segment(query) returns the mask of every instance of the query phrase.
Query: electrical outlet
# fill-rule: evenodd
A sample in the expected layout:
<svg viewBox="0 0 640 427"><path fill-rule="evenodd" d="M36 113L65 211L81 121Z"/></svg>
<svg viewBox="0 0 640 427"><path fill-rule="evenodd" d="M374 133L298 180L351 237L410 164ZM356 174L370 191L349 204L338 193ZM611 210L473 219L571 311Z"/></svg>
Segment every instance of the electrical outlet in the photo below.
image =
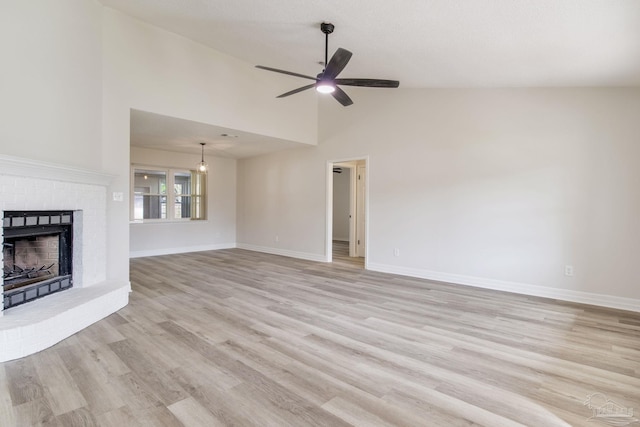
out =
<svg viewBox="0 0 640 427"><path fill-rule="evenodd" d="M123 202L124 198L124 196L123 192L113 192L112 197L113 201L119 202Z"/></svg>
<svg viewBox="0 0 640 427"><path fill-rule="evenodd" d="M395 248L393 252L395 257L399 257L400 256L400 252L399 248Z"/></svg>
<svg viewBox="0 0 640 427"><path fill-rule="evenodd" d="M565 275L568 276L574 276L574 267L571 265L565 265Z"/></svg>
<svg viewBox="0 0 640 427"><path fill-rule="evenodd" d="M275 237L275 242L279 242L279 237L277 234Z"/></svg>

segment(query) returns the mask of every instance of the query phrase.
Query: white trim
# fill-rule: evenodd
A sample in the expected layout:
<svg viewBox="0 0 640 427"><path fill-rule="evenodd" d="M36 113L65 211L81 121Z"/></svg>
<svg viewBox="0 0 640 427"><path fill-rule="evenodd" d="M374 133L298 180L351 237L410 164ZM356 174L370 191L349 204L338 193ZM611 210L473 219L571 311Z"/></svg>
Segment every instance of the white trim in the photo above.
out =
<svg viewBox="0 0 640 427"><path fill-rule="evenodd" d="M288 257L301 259L319 262L327 262L325 255L320 254L316 254L294 251L284 249L258 246L249 244L237 243L237 248L258 252L284 256Z"/></svg>
<svg viewBox="0 0 640 427"><path fill-rule="evenodd" d="M367 269L373 271L400 275L481 288L496 290L520 294L599 306L631 311L640 312L640 300L636 299L562 289L541 286L522 283L505 281L469 276L438 272L434 271L374 263L369 263Z"/></svg>
<svg viewBox="0 0 640 427"><path fill-rule="evenodd" d="M334 163L330 161L327 161L326 166L326 185L325 204L326 208L325 219L325 254L323 262L332 262L333 255L332 251L333 217L333 168Z"/></svg>
<svg viewBox="0 0 640 427"><path fill-rule="evenodd" d="M88 184L104 186L108 186L116 175L114 175L52 163L35 160L4 155L0 155L0 174L60 181L82 184Z"/></svg>
<svg viewBox="0 0 640 427"><path fill-rule="evenodd" d="M38 352L53 345L115 312L127 305L129 293L131 289L129 282L106 281L86 288L74 288L53 294L44 299L39 299L6 311L0 319L0 362L16 359Z"/></svg>
<svg viewBox="0 0 640 427"><path fill-rule="evenodd" d="M349 216L350 214L349 223L349 257L357 257L357 231L356 227L357 223L356 214L357 213L356 209L357 203L356 199L357 195L357 162L353 162L349 168L350 172L349 195Z"/></svg>
<svg viewBox="0 0 640 427"><path fill-rule="evenodd" d="M129 257L130 259L135 258L145 257L166 255L184 253L207 251L225 249L231 249L236 247L236 243L225 243L223 244L214 244L172 248L156 249L137 251L131 251Z"/></svg>
<svg viewBox="0 0 640 427"><path fill-rule="evenodd" d="M370 164L368 156L364 159L365 177L364 187L365 193L365 246L364 263L364 267L366 270L370 269L369 265L370 241L369 224L370 226ZM356 174L357 172L357 166L356 168Z"/></svg>
<svg viewBox="0 0 640 427"><path fill-rule="evenodd" d="M326 198L325 203L326 207L325 220L325 254L319 262L332 262L333 220L333 168L336 164L353 162L357 163L363 161L365 168L365 255L368 255L369 245L369 185L370 163L369 155L360 156L340 159L327 160L326 169ZM352 217L350 224L350 234L355 235L355 218L353 218L354 208L351 204L356 193L350 194L350 213ZM340 167L350 167L352 170L351 176L352 186L351 190L354 191L354 179L357 169L357 164L352 167L344 165ZM368 256L365 256L365 264L364 268L368 270ZM349 239L352 242L356 239ZM350 256L352 255L350 246Z"/></svg>

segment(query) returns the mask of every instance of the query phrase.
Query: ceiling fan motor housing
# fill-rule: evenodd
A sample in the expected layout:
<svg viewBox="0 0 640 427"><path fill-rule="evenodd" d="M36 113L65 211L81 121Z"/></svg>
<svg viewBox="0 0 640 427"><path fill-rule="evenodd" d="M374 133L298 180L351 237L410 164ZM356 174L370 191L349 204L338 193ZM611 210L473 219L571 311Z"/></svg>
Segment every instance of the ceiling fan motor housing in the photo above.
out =
<svg viewBox="0 0 640 427"><path fill-rule="evenodd" d="M334 30L334 25L330 23L323 23L325 22L321 23L321 31L325 34L331 34Z"/></svg>

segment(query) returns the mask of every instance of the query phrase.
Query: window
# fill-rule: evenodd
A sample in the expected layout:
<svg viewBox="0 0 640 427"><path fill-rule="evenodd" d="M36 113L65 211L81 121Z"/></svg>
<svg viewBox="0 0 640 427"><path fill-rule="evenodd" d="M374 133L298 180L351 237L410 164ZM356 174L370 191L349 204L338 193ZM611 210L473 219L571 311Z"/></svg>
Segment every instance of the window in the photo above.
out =
<svg viewBox="0 0 640 427"><path fill-rule="evenodd" d="M206 175L195 171L149 167L132 166L132 205L131 214L132 220L138 221L175 220L201 220L206 219Z"/></svg>
<svg viewBox="0 0 640 427"><path fill-rule="evenodd" d="M176 218L191 218L191 174L186 172L176 172L174 176L174 189L175 199L174 212Z"/></svg>

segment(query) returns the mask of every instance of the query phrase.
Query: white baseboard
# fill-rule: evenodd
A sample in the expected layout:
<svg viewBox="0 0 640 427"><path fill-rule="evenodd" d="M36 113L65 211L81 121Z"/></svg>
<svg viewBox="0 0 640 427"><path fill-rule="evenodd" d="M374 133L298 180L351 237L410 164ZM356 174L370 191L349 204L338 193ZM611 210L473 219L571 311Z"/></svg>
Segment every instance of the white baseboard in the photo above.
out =
<svg viewBox="0 0 640 427"><path fill-rule="evenodd" d="M238 243L237 248L258 252L260 252L289 257L313 261L322 262L326 262L326 255L321 255L294 251L278 248L257 246L243 243Z"/></svg>
<svg viewBox="0 0 640 427"><path fill-rule="evenodd" d="M436 281L534 296L605 307L631 311L640 312L640 300L636 299L547 287L522 283L505 281L478 277L438 272L429 270L412 268L368 262L366 266L368 270ZM153 256L202 251L236 248L318 262L328 262L324 255L294 251L278 248L260 246L243 243L222 244L208 245L130 252L130 258Z"/></svg>
<svg viewBox="0 0 640 427"><path fill-rule="evenodd" d="M225 243L223 244L202 245L185 247L169 248L138 251L131 251L129 256L130 260L132 258L146 257L193 252L236 248L236 243Z"/></svg>
<svg viewBox="0 0 640 427"><path fill-rule="evenodd" d="M419 278L462 285L509 292L514 293L593 305L631 311L640 312L640 300L615 296L546 287L534 285L461 275L437 272L428 270L373 263L369 262L367 266L369 270Z"/></svg>

